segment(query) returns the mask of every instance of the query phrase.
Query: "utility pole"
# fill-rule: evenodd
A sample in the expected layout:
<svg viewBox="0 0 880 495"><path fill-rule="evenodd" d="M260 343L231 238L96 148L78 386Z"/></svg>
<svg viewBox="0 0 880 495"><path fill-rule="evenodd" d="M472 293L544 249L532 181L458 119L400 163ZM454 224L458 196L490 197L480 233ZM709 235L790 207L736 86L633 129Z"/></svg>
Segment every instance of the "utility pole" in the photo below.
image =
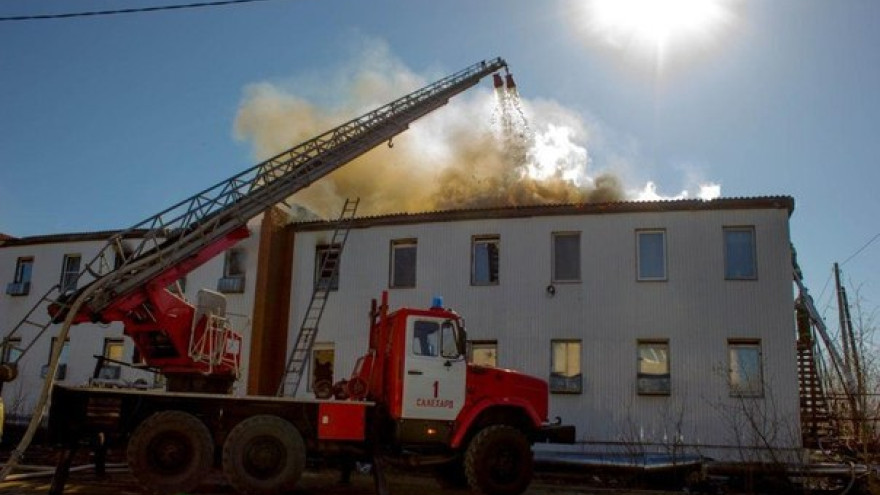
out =
<svg viewBox="0 0 880 495"><path fill-rule="evenodd" d="M846 291L840 280L840 271L839 264L835 262L833 266L837 295L841 337L843 345L845 366L852 370L856 380L856 396L851 398L851 402L856 406L852 412L854 431L858 436L858 440L862 442L865 432L862 431L865 426L862 416L865 410L865 391L863 371L861 367L860 342L856 341Z"/></svg>

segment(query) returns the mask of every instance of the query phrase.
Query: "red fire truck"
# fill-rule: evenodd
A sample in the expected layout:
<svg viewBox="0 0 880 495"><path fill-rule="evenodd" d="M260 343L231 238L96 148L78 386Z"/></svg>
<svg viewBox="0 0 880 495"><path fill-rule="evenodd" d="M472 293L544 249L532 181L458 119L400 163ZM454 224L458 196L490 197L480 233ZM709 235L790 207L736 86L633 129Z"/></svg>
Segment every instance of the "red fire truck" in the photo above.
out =
<svg viewBox="0 0 880 495"><path fill-rule="evenodd" d="M466 334L462 319L453 311L438 306L427 309L402 308L389 313L386 295L380 304L372 306L369 351L358 361L350 380L337 384L339 399L308 400L285 397L232 397L228 395L55 386L50 414L51 437L71 450L88 439L102 438L111 446L124 441L130 471L149 491L162 494L188 491L204 480L219 456L219 465L229 482L240 493L269 495L293 488L301 476L307 455L347 462L394 463L412 466L434 466L443 483L470 486L479 494L522 494L532 477L531 444L536 441L573 441L574 429L547 423L548 387L545 381L515 371L467 364L465 357Z"/></svg>

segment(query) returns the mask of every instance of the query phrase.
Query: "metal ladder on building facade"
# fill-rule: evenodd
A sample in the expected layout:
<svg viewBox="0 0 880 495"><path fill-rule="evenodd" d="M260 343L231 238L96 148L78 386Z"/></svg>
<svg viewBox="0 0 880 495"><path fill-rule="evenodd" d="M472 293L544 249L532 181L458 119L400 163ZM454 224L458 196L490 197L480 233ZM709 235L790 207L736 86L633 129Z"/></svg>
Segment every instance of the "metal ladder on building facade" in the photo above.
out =
<svg viewBox="0 0 880 495"><path fill-rule="evenodd" d="M284 375L277 392L277 396L294 396L297 392L317 336L319 323L324 311L330 291L335 289L342 253L347 239L351 224L356 212L360 199L346 200L329 244L319 255L321 256L320 267L316 274L314 288L293 348L289 356Z"/></svg>
<svg viewBox="0 0 880 495"><path fill-rule="evenodd" d="M825 390L820 377L815 349L816 343L813 337L809 313L798 300L796 308L798 336L797 343L797 357L802 440L805 448L828 448L838 433L836 426L832 420L831 412Z"/></svg>

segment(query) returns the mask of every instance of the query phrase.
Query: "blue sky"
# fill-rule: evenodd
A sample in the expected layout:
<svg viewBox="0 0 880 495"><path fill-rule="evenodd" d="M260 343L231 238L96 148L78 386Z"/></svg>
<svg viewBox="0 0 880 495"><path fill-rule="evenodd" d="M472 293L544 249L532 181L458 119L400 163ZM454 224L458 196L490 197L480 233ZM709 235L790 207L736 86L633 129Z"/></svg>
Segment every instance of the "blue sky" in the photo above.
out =
<svg viewBox="0 0 880 495"><path fill-rule="evenodd" d="M589 154L589 174L613 172L633 194L651 182L662 197L696 193L701 184L718 184L724 197L790 195L796 199L791 235L814 296L821 296L833 261L845 261L880 232L877 186L880 181L880 49L880 2L869 0L817 0L731 1L722 4L729 15L724 28L703 38L684 39L664 52L661 65L654 53L609 40L590 31L583 1L320 1L275 0L234 6L141 14L0 23L0 232L18 236L124 228L256 162L254 140L236 135L236 120L253 85L267 84L322 106L339 108L350 97L340 79L366 69L374 50L394 69L427 82L481 60L501 55L509 62L524 100L535 108L551 108L539 123L561 115L579 125L573 144ZM880 244L877 240L843 265L845 279L861 287L870 310L880 304ZM0 16L160 5L164 0L63 2L3 0ZM818 303L823 308L831 290Z"/></svg>

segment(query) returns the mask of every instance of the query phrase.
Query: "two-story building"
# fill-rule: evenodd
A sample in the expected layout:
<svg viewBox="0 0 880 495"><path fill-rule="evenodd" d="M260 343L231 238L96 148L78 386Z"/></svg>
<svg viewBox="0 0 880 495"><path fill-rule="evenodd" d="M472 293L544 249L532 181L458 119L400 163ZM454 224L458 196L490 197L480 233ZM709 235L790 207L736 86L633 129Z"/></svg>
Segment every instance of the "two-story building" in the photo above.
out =
<svg viewBox="0 0 880 495"><path fill-rule="evenodd" d="M800 446L798 385L793 308L789 220L794 204L790 197L761 198L561 205L418 213L358 219L349 234L335 291L330 297L312 361L333 363L334 379L347 377L355 360L366 349L368 301L387 289L392 306L427 306L435 295L467 319L470 360L487 365L518 369L550 381L551 414L577 426L579 440L601 448L679 449L732 459L751 458L753 448L788 452ZM293 260L290 329L296 329L310 299L317 265L333 230L329 223L293 224Z"/></svg>
<svg viewBox="0 0 880 495"><path fill-rule="evenodd" d="M367 344L370 300L389 290L391 306L427 307L436 295L466 318L470 360L476 363L517 369L547 379L551 389L551 415L577 427L580 448L694 452L734 460L750 460L760 455L796 452L801 446L789 227L794 201L789 197L558 205L461 210L366 217L354 220L311 358L309 375L297 395L311 396L314 378L335 381L348 377ZM192 298L200 286L228 292L230 312L244 315L244 363L237 393L274 393L315 285L318 263L332 236L334 223L317 221L283 224L276 213L251 222L252 237L186 277L186 295ZM0 328L5 333L43 291L77 269L75 259L99 250L101 234L12 239L0 244L0 280L8 284L0 300ZM65 382L86 384L94 371L94 353L131 360L132 350L116 326L82 325L71 332ZM22 378L3 387L5 401L25 405L49 356L49 335L22 360ZM106 373L124 381L147 380L138 370Z"/></svg>

